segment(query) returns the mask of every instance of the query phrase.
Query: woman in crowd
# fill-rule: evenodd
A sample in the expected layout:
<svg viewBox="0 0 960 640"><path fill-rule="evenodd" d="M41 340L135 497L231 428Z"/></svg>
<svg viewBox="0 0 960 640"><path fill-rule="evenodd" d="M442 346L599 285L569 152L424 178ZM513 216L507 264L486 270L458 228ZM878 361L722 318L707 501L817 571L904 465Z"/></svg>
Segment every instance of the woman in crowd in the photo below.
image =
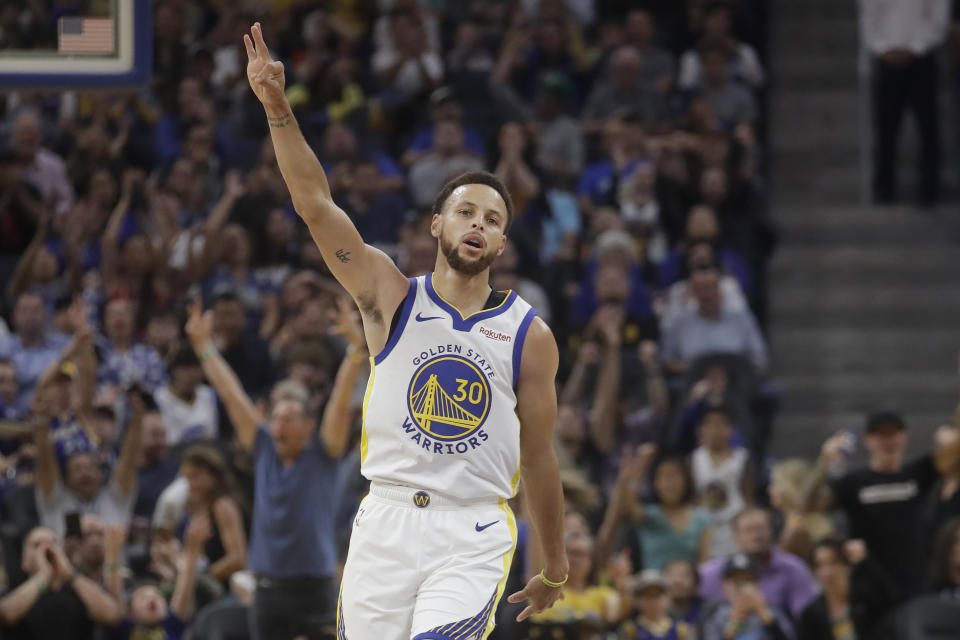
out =
<svg viewBox="0 0 960 640"><path fill-rule="evenodd" d="M783 519L779 542L780 548L801 558L811 558L814 542L832 534L835 528L828 517L822 513L809 510L804 497L807 493L808 479L812 477L813 466L805 460L797 458L784 460L775 464L771 473L771 481L768 488L771 506L779 512Z"/></svg>
<svg viewBox="0 0 960 640"><path fill-rule="evenodd" d="M710 540L709 530L710 516L705 510L694 505L694 490L688 467L683 459L666 457L658 461L652 470L654 503L644 504L637 500L640 481L650 464L656 451L652 444L640 446L636 453L625 451L615 489L598 535L601 560L606 559L617 546L631 548L635 567L662 570L669 561L680 559L702 562L709 558Z"/></svg>
<svg viewBox="0 0 960 640"><path fill-rule="evenodd" d="M204 543L204 549L209 566L208 573L225 584L233 573L246 567L247 542L241 506L236 494L234 477L219 452L210 446L196 445L186 450L181 460L181 473L187 481L189 488L187 503L188 519L202 515L209 515L213 535Z"/></svg>
<svg viewBox="0 0 960 640"><path fill-rule="evenodd" d="M827 537L813 545L813 566L815 575L822 588L822 594L803 610L797 623L797 640L874 640L882 637L888 622L884 616L894 607L896 591L893 584L880 567L869 558L865 545L862 540L843 541L837 538Z"/></svg>

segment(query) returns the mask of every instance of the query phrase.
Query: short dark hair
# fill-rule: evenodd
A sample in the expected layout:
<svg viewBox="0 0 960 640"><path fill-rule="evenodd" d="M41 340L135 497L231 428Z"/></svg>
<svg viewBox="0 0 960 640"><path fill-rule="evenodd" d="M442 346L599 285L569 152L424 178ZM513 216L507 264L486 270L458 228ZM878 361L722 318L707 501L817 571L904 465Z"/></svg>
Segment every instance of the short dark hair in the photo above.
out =
<svg viewBox="0 0 960 640"><path fill-rule="evenodd" d="M224 287L223 289L215 290L212 301L211 306L215 306L220 303L225 302L230 302L240 304L242 307L243 303L237 291L231 287Z"/></svg>
<svg viewBox="0 0 960 640"><path fill-rule="evenodd" d="M200 367L201 364L193 349L188 347L181 347L176 351L167 368L171 371L176 368L181 367Z"/></svg>
<svg viewBox="0 0 960 640"><path fill-rule="evenodd" d="M729 424L733 424L733 416L730 409L727 405L720 403L715 404L708 404L702 416L701 421L705 420L708 415L713 414L718 414L724 416Z"/></svg>
<svg viewBox="0 0 960 640"><path fill-rule="evenodd" d="M845 553L844 544L844 540L836 536L827 536L816 541L813 545L810 552L809 562L810 566L815 568L815 557L818 550L823 549L828 549L832 551L840 562L848 566L851 564Z"/></svg>
<svg viewBox="0 0 960 640"><path fill-rule="evenodd" d="M728 51L721 43L715 42L707 42L699 47L699 55L702 57L711 54L718 54L728 60Z"/></svg>
<svg viewBox="0 0 960 640"><path fill-rule="evenodd" d="M736 532L743 517L755 513L760 513L764 515L767 520L768 524L770 524L770 513L768 510L758 506L748 506L737 513L733 518L731 522L731 527L735 533Z"/></svg>
<svg viewBox="0 0 960 640"><path fill-rule="evenodd" d="M471 171L459 175L445 183L435 198L432 209L432 214L440 215L447 200L455 189L461 186L471 184L482 184L490 187L497 191L504 201L507 209L507 220L504 230L505 235L514 220L514 210L513 203L508 190L501 180L491 173L486 171Z"/></svg>
<svg viewBox="0 0 960 640"><path fill-rule="evenodd" d="M691 504L694 500L696 489L690 465L683 456L672 453L665 453L656 460L651 469L651 480L655 477L658 470L663 466L668 464L672 464L678 467L684 480L685 487L682 499L683 504ZM654 488L655 499L659 502L660 499Z"/></svg>

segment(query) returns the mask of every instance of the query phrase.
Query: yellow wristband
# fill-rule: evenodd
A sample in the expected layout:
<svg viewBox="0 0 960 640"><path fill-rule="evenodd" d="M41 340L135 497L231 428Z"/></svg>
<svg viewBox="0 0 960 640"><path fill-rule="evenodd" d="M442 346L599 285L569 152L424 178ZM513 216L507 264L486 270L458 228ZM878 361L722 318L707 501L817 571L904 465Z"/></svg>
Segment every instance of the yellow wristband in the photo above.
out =
<svg viewBox="0 0 960 640"><path fill-rule="evenodd" d="M198 354L198 361L201 363L210 356L214 355L217 351L215 347L211 345L206 348Z"/></svg>
<svg viewBox="0 0 960 640"><path fill-rule="evenodd" d="M542 582L547 586L553 588L559 588L566 584L569 574L565 575L562 580L558 582L554 582L548 579L545 575L542 569L539 575Z"/></svg>

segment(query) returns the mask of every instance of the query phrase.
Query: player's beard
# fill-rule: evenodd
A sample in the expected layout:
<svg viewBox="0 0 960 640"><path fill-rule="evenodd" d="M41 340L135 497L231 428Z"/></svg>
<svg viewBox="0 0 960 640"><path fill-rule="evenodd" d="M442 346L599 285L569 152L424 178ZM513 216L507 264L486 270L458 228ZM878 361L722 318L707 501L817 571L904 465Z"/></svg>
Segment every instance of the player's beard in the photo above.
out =
<svg viewBox="0 0 960 640"><path fill-rule="evenodd" d="M471 276L479 274L490 266L496 257L496 253L485 253L475 260L468 260L459 255L459 243L448 243L441 234L440 243L441 252L442 252L451 268L465 275Z"/></svg>

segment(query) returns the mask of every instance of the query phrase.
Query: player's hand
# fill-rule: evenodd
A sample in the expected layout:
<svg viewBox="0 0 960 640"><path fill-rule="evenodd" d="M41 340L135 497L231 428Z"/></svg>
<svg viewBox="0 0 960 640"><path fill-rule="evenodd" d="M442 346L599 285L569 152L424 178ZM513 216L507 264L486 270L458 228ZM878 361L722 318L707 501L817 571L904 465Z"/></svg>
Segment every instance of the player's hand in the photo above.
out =
<svg viewBox="0 0 960 640"><path fill-rule="evenodd" d="M563 590L559 587L550 587L546 585L538 574L531 578L523 589L510 595L507 601L511 603L520 603L528 600L529 603L516 618L517 622L522 621L528 617L546 610L552 607L556 601L563 599Z"/></svg>
<svg viewBox="0 0 960 640"><path fill-rule="evenodd" d="M274 61L264 40L260 23L258 22L252 26L250 35L244 34L243 39L248 57L247 76L251 87L257 97L265 107L282 107L286 104L284 67L282 62Z"/></svg>

